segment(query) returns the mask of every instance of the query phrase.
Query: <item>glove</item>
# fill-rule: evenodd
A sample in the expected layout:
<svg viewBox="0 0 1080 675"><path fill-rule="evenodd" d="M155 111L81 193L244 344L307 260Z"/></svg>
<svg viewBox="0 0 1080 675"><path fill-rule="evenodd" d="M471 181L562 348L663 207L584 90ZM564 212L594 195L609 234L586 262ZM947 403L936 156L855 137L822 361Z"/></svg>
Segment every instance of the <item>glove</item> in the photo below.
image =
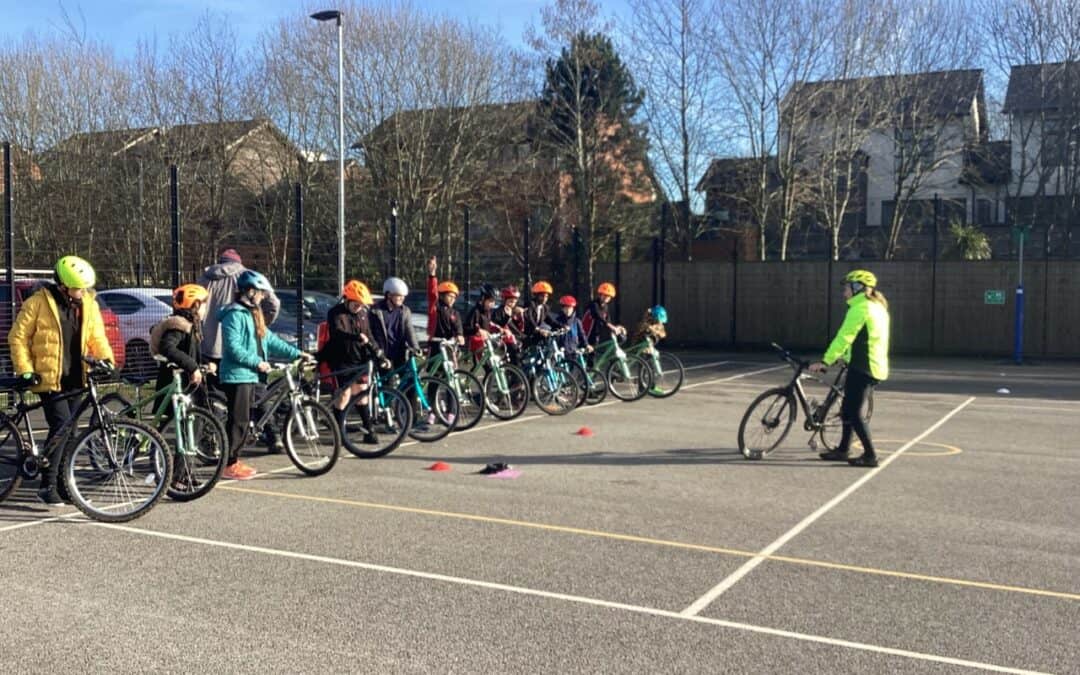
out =
<svg viewBox="0 0 1080 675"><path fill-rule="evenodd" d="M26 372L19 375L19 378L27 381L31 381L35 379L36 375L32 372Z"/></svg>
<svg viewBox="0 0 1080 675"><path fill-rule="evenodd" d="M379 362L379 369L383 371L390 371L392 368L392 363L389 359L383 358Z"/></svg>

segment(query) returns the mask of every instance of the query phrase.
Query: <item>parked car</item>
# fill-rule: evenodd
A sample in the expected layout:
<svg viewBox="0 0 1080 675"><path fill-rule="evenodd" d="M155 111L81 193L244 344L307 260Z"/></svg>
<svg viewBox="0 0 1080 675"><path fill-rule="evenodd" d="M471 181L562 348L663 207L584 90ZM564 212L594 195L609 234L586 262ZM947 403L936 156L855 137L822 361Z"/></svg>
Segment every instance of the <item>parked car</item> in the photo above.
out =
<svg viewBox="0 0 1080 675"><path fill-rule="evenodd" d="M13 322L9 309L10 290L8 284L1 284L0 289L0 373L14 375L8 345L8 334ZM116 368L123 368L125 364L125 355L123 335L117 315L102 303L101 312L107 338L114 353ZM21 308L23 301L39 289L46 282L41 279L16 279L15 288L16 314Z"/></svg>
<svg viewBox="0 0 1080 675"><path fill-rule="evenodd" d="M309 319L317 323L325 320L329 310L339 301L338 297L327 293L316 291L310 291L305 289L304 296L305 319ZM283 310L288 311L295 316L296 300L296 288L276 288L275 293L281 301Z"/></svg>
<svg viewBox="0 0 1080 675"><path fill-rule="evenodd" d="M126 368L130 371L145 374L156 372L157 366L150 353L149 340L150 332L154 325L172 313L171 302L171 288L119 288L102 290L97 293L97 298L102 307L108 307L119 319L121 330L125 340L123 350L126 362Z"/></svg>

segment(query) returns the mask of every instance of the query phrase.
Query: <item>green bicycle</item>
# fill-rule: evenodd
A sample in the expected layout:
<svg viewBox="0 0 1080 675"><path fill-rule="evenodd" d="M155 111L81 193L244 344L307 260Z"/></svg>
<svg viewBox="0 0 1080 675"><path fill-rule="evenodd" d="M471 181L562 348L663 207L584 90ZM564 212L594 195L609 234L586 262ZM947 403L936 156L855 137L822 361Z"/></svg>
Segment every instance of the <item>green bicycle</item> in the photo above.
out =
<svg viewBox="0 0 1080 675"><path fill-rule="evenodd" d="M414 410L413 414L414 424L409 432L410 437L421 442L432 442L440 440L449 434L455 427L459 414L460 405L457 397L450 385L441 380L421 375L417 365L417 353L410 348L406 353L406 362L398 368L380 376L379 383L383 388L393 388L405 395L411 400Z"/></svg>
<svg viewBox="0 0 1080 675"><path fill-rule="evenodd" d="M620 336L614 333L609 340L597 346L594 355L592 370L602 373L608 384L609 391L618 399L625 402L637 401L646 395L654 384L652 368L640 355L629 354L620 346Z"/></svg>
<svg viewBox="0 0 1080 675"><path fill-rule="evenodd" d="M173 479L167 490L168 497L178 501L190 501L206 495L220 479L228 459L228 436L224 426L217 415L209 409L195 405L191 389L185 390L181 379L183 370L175 364L167 363L172 372L173 380L164 390L145 397L141 396L141 385L147 383L142 377L124 380L137 385L135 401L131 402L117 391L101 398L101 406L115 415L148 422L159 431L173 453ZM154 356L158 362L166 363L164 357ZM221 406L226 405L221 397L216 402Z"/></svg>
<svg viewBox="0 0 1080 675"><path fill-rule="evenodd" d="M531 393L529 383L524 372L518 367L508 363L501 350L502 334L496 333L491 335L484 341L483 348L479 355L473 355L473 365L470 372L479 379L481 373L485 404L490 413L500 420L509 420L520 416L526 409Z"/></svg>
<svg viewBox="0 0 1080 675"><path fill-rule="evenodd" d="M656 338L648 334L644 339L626 350L627 354L643 358L648 365L653 378L653 384L647 391L648 395L658 398L667 398L677 393L684 383L685 375L685 370L680 358L669 352L663 352L658 349Z"/></svg>
<svg viewBox="0 0 1080 675"><path fill-rule="evenodd" d="M429 342L438 347L439 351L429 356L423 364L421 375L448 383L458 399L459 413L453 430L458 431L472 428L481 420L484 410L484 389L479 379L470 372L457 367L457 345L455 341L435 338Z"/></svg>

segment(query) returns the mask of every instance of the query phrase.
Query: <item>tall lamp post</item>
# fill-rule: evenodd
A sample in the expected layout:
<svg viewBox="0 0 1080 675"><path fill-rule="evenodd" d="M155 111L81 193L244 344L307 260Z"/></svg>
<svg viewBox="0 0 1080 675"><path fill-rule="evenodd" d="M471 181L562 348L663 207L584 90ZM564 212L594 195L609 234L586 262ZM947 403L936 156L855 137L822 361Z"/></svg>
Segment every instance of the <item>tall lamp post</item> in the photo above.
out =
<svg viewBox="0 0 1080 675"><path fill-rule="evenodd" d="M338 207L338 289L344 288L345 279L345 227L344 154L344 118L343 85L344 72L343 63L343 13L339 10L328 10L312 14L311 18L321 22L336 20L338 31L338 83L339 123L338 127L339 145L339 184Z"/></svg>

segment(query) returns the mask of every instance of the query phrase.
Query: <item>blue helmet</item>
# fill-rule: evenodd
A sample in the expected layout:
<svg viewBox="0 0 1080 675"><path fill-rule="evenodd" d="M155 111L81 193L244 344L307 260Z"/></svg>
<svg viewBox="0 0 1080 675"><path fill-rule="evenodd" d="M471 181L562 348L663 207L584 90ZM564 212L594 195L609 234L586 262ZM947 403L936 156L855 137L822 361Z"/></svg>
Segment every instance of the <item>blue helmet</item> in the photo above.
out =
<svg viewBox="0 0 1080 675"><path fill-rule="evenodd" d="M239 290L244 291L251 289L266 291L272 291L272 286L266 277L257 271L247 270L240 274L237 280L237 286Z"/></svg>
<svg viewBox="0 0 1080 675"><path fill-rule="evenodd" d="M649 310L651 315L658 321L663 324L666 324L668 320L668 316L667 311L664 307L660 305L656 305Z"/></svg>

